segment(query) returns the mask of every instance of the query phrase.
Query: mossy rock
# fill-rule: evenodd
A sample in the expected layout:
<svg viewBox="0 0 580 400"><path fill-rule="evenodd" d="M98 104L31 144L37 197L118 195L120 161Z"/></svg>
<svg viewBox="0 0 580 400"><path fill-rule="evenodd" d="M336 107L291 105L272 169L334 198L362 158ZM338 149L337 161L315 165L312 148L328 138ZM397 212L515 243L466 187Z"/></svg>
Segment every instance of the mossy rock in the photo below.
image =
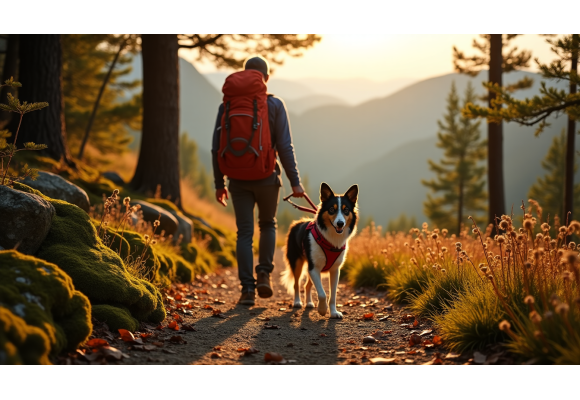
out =
<svg viewBox="0 0 580 400"><path fill-rule="evenodd" d="M145 280L134 277L127 270L122 260L116 252L103 245L88 215L77 207L63 201L51 199L44 196L55 208L56 212L51 229L37 254L38 257L58 265L71 277L76 288L87 296L93 304L109 304L120 305L127 308L133 317L141 321L160 322L165 318L165 312L160 293L155 287ZM14 184L18 190L40 193L24 185Z"/></svg>
<svg viewBox="0 0 580 400"><path fill-rule="evenodd" d="M34 257L25 255L14 250L0 251L0 304L9 309L16 315L22 318L26 324L37 327L44 331L49 341L51 355L57 354L64 350L74 350L89 337L92 330L91 318L91 309L89 301L85 295L75 289L72 279L56 265Z"/></svg>
<svg viewBox="0 0 580 400"><path fill-rule="evenodd" d="M127 308L120 306L116 306L105 304L100 305L94 305L92 311L94 317L98 320L107 324L112 332L116 332L120 329L125 329L131 331L136 331L139 327L139 322L131 314Z"/></svg>
<svg viewBox="0 0 580 400"><path fill-rule="evenodd" d="M219 252L215 254L216 260L218 264L224 267L231 267L236 265L237 263L236 259L232 256L232 254L226 251L222 252Z"/></svg>
<svg viewBox="0 0 580 400"><path fill-rule="evenodd" d="M181 212L177 206L172 202L168 200L163 199L147 198L144 200L161 208L162 208L167 211L181 213Z"/></svg>
<svg viewBox="0 0 580 400"><path fill-rule="evenodd" d="M50 341L46 333L38 327L29 325L20 317L11 312L8 308L0 306L0 365L31 364L41 364L45 365L50 364L49 355L51 348Z"/></svg>
<svg viewBox="0 0 580 400"><path fill-rule="evenodd" d="M222 245L218 234L214 230L209 228L196 220L192 220L194 227L194 236L198 237L202 240L208 240L205 238L209 237L208 248L211 252L220 252L224 250Z"/></svg>

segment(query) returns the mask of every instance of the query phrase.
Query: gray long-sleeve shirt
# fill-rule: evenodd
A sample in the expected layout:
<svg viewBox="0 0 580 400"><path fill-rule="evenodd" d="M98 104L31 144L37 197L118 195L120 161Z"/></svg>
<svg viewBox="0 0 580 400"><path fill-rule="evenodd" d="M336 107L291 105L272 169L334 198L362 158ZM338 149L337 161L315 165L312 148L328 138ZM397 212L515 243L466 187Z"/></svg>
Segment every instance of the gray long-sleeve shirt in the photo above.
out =
<svg viewBox="0 0 580 400"><path fill-rule="evenodd" d="M292 186L296 186L300 185L300 178L297 165L288 114L284 102L279 98L269 95L267 99L270 131L273 145L289 180ZM220 136L218 128L221 126L221 121L224 110L223 104L220 104L213 135L212 146L212 158L214 177L214 181L216 189L221 189L225 187L224 174L220 171L218 161L218 154L220 143ZM281 170L277 159L275 170L271 176L262 180L252 181L239 181L242 182L263 185L275 184L277 183L281 185Z"/></svg>

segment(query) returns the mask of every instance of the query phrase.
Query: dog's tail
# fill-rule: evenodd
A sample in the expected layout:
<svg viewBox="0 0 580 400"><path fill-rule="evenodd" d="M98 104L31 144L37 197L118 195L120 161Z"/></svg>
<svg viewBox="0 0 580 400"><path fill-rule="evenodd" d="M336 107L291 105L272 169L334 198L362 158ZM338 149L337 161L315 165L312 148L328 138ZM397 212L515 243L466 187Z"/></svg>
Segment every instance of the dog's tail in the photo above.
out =
<svg viewBox="0 0 580 400"><path fill-rule="evenodd" d="M285 267L284 271L280 274L280 282L289 294L294 294L294 285L296 277L294 276L294 272L290 263L287 256L287 246L284 246L282 250L284 255L284 259Z"/></svg>

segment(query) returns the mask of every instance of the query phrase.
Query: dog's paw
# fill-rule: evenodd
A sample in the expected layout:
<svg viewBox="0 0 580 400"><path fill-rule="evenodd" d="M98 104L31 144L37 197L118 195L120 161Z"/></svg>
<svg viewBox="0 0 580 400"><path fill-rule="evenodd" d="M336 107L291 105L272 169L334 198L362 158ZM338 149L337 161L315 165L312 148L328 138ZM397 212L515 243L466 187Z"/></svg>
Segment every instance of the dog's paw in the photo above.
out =
<svg viewBox="0 0 580 400"><path fill-rule="evenodd" d="M315 304L313 302L309 302L306 304L306 308L315 308Z"/></svg>
<svg viewBox="0 0 580 400"><path fill-rule="evenodd" d="M331 310L330 318L335 319L343 319L343 315L342 313L337 311L333 312Z"/></svg>
<svg viewBox="0 0 580 400"><path fill-rule="evenodd" d="M294 302L293 307L294 308L302 308L303 305L301 301L297 301L299 302Z"/></svg>
<svg viewBox="0 0 580 400"><path fill-rule="evenodd" d="M318 311L321 316L322 316L326 315L328 308L328 306L326 302L326 299L320 299L318 305Z"/></svg>

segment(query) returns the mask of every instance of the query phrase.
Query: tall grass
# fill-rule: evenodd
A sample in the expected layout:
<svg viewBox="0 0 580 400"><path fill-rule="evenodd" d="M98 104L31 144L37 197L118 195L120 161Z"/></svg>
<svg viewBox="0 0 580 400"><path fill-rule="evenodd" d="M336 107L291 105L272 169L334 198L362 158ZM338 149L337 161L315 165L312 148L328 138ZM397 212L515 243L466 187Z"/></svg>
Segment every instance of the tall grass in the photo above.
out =
<svg viewBox="0 0 580 400"><path fill-rule="evenodd" d="M414 228L410 232L381 235L380 228L372 227L351 241L349 280L356 285L364 285L367 279L356 275L370 275L368 266L380 257L389 268L383 268L389 297L395 301L406 304L415 313L432 319L438 324L449 348L459 351L481 349L490 344L504 342L510 351L523 358L545 363L580 363L580 273L579 246L570 241L571 235L580 232L580 223L575 221L562 225L556 220L553 227L542 219L542 208L531 199L527 211L522 204L521 227L515 227L517 217L505 215L483 233L473 221L472 231L465 230L457 237L436 229L430 230L427 224L423 224L422 229Z"/></svg>

